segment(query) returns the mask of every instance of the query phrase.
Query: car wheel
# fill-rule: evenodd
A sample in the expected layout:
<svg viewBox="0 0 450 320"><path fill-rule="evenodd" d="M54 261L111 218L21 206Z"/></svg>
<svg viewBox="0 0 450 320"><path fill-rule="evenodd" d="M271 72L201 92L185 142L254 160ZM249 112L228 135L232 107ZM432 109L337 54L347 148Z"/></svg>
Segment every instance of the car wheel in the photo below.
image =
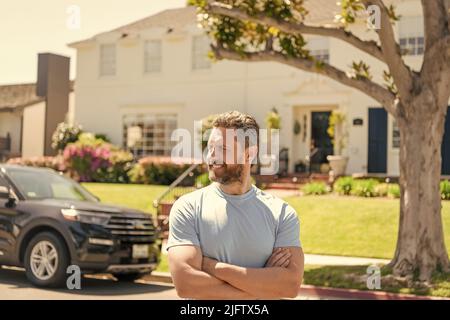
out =
<svg viewBox="0 0 450 320"><path fill-rule="evenodd" d="M118 281L125 282L132 282L139 279L144 275L140 273L124 273L122 274L113 274L113 275Z"/></svg>
<svg viewBox="0 0 450 320"><path fill-rule="evenodd" d="M32 284L41 287L61 287L65 285L67 275L66 271L70 261L69 259L69 255L64 242L60 237L50 232L44 232L38 234L31 240L26 249L25 256L25 267L27 277Z"/></svg>

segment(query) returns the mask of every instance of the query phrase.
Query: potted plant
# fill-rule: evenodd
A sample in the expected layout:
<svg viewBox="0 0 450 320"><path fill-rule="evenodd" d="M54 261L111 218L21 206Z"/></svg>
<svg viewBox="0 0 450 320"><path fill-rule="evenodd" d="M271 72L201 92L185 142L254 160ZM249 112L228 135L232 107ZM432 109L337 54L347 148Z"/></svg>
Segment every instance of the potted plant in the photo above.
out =
<svg viewBox="0 0 450 320"><path fill-rule="evenodd" d="M334 110L332 113L329 120L329 126L327 131L332 140L334 148L334 155L327 156L331 169L330 176L333 180L337 177L345 174L348 161L348 157L343 155L342 152L345 147L347 137L346 122L346 118L344 112Z"/></svg>

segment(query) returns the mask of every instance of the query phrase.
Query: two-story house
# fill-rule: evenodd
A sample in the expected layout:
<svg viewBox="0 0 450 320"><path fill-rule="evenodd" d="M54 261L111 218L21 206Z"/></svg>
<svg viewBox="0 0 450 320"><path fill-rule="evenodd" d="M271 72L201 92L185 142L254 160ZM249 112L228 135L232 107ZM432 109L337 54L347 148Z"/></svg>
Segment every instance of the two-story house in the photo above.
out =
<svg viewBox="0 0 450 320"><path fill-rule="evenodd" d="M210 115L234 109L254 115L263 128L266 114L275 106L283 119L280 137L281 146L289 149L289 169L293 172L297 161L305 159L309 154L313 143L328 153L332 152L330 138L326 131L331 110L339 109L346 113L348 137L344 153L349 156L347 173L373 173L398 174L399 134L395 122L376 102L363 93L344 86L330 79L272 62L250 63L230 61L211 62L208 58L209 42L203 30L197 26L195 8L179 8L165 11L138 21L69 45L77 50L76 104L74 118L84 129L107 134L113 142L130 149L137 155L169 155L174 142L169 139L174 128L186 128L193 134L195 121ZM393 0L402 19L395 26L397 37L405 52L407 63L415 69L420 68L424 46L423 18L419 0ZM347 71L353 60L363 60L370 64L375 80L382 83L382 74L386 67L371 57L339 40L308 36L311 54ZM332 24L336 13L340 11L335 0L310 0L305 2L309 12L308 23ZM450 175L450 121L447 121L447 130L443 145L444 173ZM369 37L365 20L351 26L352 31L364 39Z"/></svg>

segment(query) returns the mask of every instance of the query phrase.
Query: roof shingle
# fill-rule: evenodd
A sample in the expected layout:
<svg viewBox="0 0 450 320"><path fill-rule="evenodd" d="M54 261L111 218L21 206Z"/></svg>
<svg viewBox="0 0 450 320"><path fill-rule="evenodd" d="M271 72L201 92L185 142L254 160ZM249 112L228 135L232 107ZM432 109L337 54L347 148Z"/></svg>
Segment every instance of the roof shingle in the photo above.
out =
<svg viewBox="0 0 450 320"><path fill-rule="evenodd" d="M0 85L0 110L6 111L14 109L20 107L26 107L30 105L38 103L45 100L45 97L40 97L36 95L36 83L26 83L24 84ZM74 81L70 81L70 87L71 85L70 91L73 91Z"/></svg>
<svg viewBox="0 0 450 320"><path fill-rule="evenodd" d="M188 25L192 25L196 23L196 7L181 7L183 8L169 9L163 11L109 31L100 33L90 38L69 44L70 47L74 47L79 44L89 41L95 40L97 36L113 32L118 32L124 34L136 33L142 30L153 28L165 28L175 30L179 30ZM339 11L340 7L337 4L337 0L305 0L305 8L309 11L306 21L310 23L321 22L333 22L335 14Z"/></svg>

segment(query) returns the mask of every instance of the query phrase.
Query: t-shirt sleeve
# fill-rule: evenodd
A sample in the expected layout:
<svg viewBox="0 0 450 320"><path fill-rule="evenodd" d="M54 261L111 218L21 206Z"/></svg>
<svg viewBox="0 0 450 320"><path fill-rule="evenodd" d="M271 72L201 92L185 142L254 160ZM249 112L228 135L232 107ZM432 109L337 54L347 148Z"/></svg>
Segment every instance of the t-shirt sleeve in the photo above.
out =
<svg viewBox="0 0 450 320"><path fill-rule="evenodd" d="M297 213L290 205L286 204L283 206L279 221L277 233L274 247L301 247L300 234L300 222Z"/></svg>
<svg viewBox="0 0 450 320"><path fill-rule="evenodd" d="M198 235L196 231L195 222L195 212L194 208L191 203L182 197L174 203L174 204L170 212L169 219L169 234L167 246L167 250L171 247L179 245L189 245L200 246L200 243Z"/></svg>

